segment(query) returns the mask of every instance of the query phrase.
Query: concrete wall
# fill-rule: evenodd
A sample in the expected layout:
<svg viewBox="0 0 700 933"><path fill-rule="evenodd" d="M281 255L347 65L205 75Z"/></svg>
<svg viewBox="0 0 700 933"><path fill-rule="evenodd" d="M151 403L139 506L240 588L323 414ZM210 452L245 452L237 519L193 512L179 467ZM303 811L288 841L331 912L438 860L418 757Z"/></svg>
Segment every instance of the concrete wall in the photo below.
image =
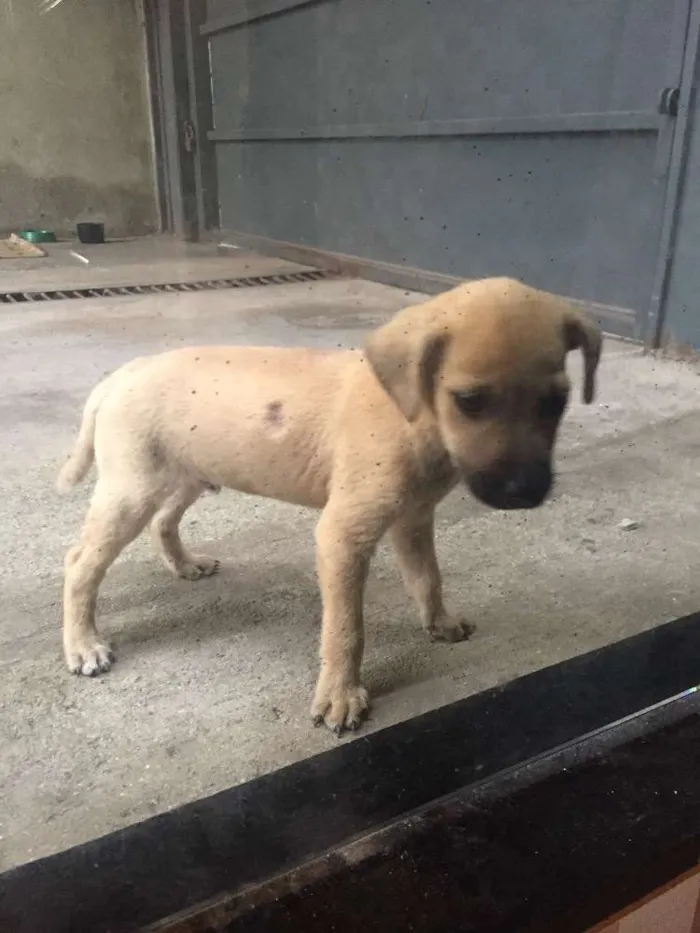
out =
<svg viewBox="0 0 700 933"><path fill-rule="evenodd" d="M105 221L108 235L143 234L156 229L157 217L144 42L138 0L63 0L51 11L41 16L39 0L0 0L0 230L6 231L29 225L41 225L63 233L74 230L76 221L90 219Z"/></svg>

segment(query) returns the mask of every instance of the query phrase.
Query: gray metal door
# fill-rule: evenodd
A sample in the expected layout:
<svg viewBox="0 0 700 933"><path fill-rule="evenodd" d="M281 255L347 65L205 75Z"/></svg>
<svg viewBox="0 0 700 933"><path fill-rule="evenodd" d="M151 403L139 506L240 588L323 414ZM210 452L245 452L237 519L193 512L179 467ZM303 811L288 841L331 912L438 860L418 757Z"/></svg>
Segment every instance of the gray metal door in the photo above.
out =
<svg viewBox="0 0 700 933"><path fill-rule="evenodd" d="M662 91L679 85L690 0L306 0L208 0L207 17L199 32L209 41L214 147L221 229L462 277L509 274L568 295L619 310L620 331L639 330L651 298L674 123L674 95Z"/></svg>

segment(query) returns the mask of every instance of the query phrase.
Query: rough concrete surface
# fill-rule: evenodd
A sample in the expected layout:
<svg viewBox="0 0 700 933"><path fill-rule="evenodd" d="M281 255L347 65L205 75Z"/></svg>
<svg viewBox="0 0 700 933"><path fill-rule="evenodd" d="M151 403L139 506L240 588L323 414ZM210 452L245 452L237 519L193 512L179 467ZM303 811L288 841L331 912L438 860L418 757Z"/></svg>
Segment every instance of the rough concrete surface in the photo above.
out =
<svg viewBox="0 0 700 933"><path fill-rule="evenodd" d="M277 258L260 256L232 246L224 241L220 243L190 243L166 235L116 240L100 245L84 245L75 239L42 246L47 256L0 261L0 292L58 290L67 288L112 287L135 285L179 283L226 278L239 278L301 271L309 268Z"/></svg>
<svg viewBox="0 0 700 933"><path fill-rule="evenodd" d="M417 296L357 280L232 291L0 306L0 525L3 529L0 594L0 869L41 856L329 748L337 740L309 724L308 709L315 676L320 607L313 571L313 513L228 492L202 499L184 518L184 535L223 559L220 576L196 583L173 580L142 538L124 553L104 582L98 611L102 629L118 646L118 663L109 675L92 681L68 675L60 653L60 600L63 554L78 534L90 485L63 499L54 492L54 477L74 438L86 393L103 374L133 356L196 342L333 346L358 345L365 331ZM380 549L368 587L365 680L376 702L368 730L377 729L696 609L700 535L700 382L693 367L657 361L628 345L608 340L596 405L586 408L575 399L561 436L557 493L545 507L529 514L489 512L457 489L441 507L437 540L450 604L468 613L478 630L468 643L452 646L427 641L403 592L391 555ZM639 524L633 531L619 527L624 518ZM572 374L579 379L579 360L571 358Z"/></svg>

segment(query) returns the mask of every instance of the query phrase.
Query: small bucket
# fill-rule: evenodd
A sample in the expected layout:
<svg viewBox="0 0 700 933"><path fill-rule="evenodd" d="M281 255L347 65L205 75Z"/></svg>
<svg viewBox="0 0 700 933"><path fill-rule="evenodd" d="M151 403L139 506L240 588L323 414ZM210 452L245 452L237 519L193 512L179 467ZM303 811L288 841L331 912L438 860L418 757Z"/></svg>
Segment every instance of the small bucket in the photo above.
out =
<svg viewBox="0 0 700 933"><path fill-rule="evenodd" d="M83 244L104 244L105 240L105 231L103 223L87 222L77 223L77 234L79 241Z"/></svg>

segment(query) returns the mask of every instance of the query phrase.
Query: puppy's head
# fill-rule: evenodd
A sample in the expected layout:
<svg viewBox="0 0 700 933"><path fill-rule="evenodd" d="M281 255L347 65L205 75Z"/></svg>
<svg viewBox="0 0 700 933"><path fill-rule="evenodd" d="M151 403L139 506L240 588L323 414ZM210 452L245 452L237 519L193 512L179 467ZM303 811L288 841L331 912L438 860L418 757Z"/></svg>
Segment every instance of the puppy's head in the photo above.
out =
<svg viewBox="0 0 700 933"><path fill-rule="evenodd" d="M556 296L535 290L509 279L488 279L464 284L425 303L400 312L388 324L369 335L365 355L379 381L409 422L428 419L435 422L445 449L473 493L486 504L499 509L532 508L542 504L553 483L552 454L558 426L568 402L569 383L564 362L570 350L582 349L584 364L583 400L590 404L595 393L595 375L601 352L601 335L571 304Z"/></svg>

